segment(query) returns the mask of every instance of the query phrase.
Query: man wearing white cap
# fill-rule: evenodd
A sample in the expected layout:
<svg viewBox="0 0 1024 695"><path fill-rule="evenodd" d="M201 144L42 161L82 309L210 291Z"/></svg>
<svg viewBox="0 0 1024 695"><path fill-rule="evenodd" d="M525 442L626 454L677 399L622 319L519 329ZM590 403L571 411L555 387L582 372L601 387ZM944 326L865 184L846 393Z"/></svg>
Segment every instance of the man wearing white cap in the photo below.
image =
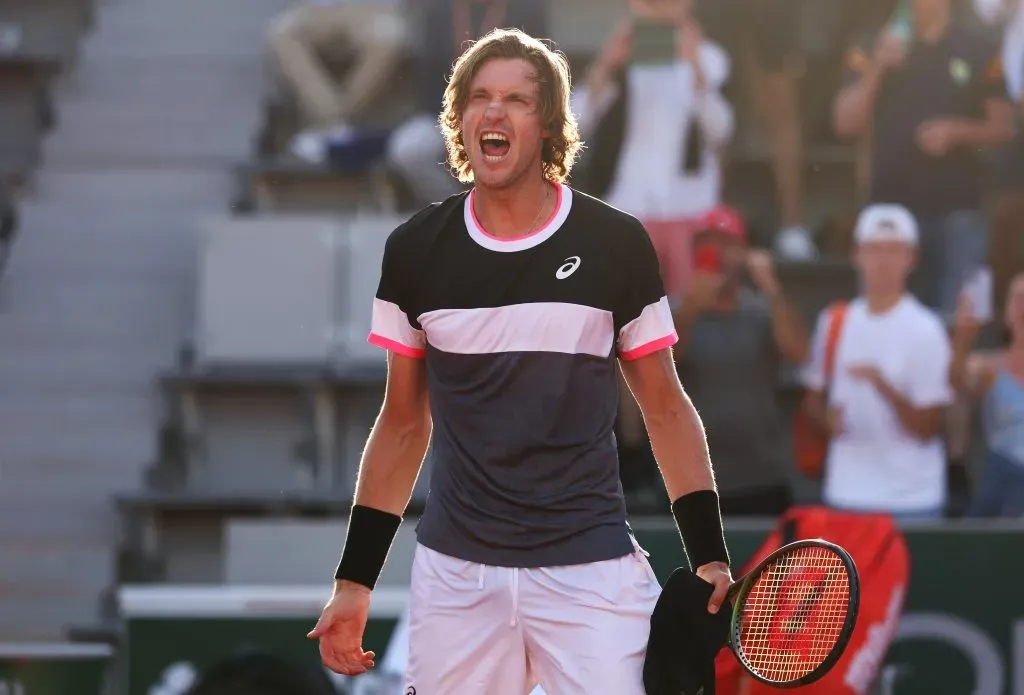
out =
<svg viewBox="0 0 1024 695"><path fill-rule="evenodd" d="M823 496L826 504L841 509L889 512L903 517L940 518L946 501L944 446L939 436L945 409L953 400L948 378L951 355L949 339L941 319L907 292L907 279L916 262L919 235L915 218L903 205L877 204L864 208L856 224L854 261L861 278L861 294L839 315L842 322L834 347L832 374L826 373L826 352L830 323L838 315L829 311L820 318L803 380L811 394L807 408L833 436L825 466Z"/></svg>

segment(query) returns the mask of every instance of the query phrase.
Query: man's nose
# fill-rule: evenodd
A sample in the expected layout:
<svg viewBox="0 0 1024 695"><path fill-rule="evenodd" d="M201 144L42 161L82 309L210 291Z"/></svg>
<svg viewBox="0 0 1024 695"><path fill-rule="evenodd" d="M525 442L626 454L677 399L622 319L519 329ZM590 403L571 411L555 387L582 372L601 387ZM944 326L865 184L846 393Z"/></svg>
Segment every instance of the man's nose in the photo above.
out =
<svg viewBox="0 0 1024 695"><path fill-rule="evenodd" d="M502 118L505 113L505 105L503 100L499 97L495 97L489 101L485 109L485 117L491 120Z"/></svg>

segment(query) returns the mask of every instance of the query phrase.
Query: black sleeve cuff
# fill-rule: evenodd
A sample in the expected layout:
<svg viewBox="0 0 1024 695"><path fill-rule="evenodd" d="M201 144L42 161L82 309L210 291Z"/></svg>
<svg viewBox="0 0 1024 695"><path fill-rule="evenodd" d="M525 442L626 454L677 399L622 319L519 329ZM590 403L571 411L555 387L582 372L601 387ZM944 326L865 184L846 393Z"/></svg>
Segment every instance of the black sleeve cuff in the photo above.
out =
<svg viewBox="0 0 1024 695"><path fill-rule="evenodd" d="M376 584L402 520L400 516L361 505L353 505L347 531L345 547L335 574L335 579L349 581L366 586L372 590Z"/></svg>
<svg viewBox="0 0 1024 695"><path fill-rule="evenodd" d="M699 490L679 497L672 505L672 512L679 530L690 565L693 570L712 562L722 562L729 564L730 560L725 541L718 494L713 490Z"/></svg>

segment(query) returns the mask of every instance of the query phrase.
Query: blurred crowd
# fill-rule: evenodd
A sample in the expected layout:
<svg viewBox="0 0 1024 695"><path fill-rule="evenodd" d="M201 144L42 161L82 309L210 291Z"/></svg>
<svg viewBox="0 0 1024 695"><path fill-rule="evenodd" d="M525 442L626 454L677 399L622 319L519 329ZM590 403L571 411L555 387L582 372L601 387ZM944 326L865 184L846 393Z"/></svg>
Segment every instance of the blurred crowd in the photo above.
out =
<svg viewBox="0 0 1024 695"><path fill-rule="evenodd" d="M1017 265L1024 237L1024 0L814 0L622 0L622 18L575 82L573 105L587 147L572 184L643 220L658 253L681 339L675 353L682 382L704 419L726 514L775 515L792 505L794 477L822 477L822 499L832 507L934 519L949 513L949 490L964 478L964 461L980 460L966 513L973 516L1024 516L1024 276ZM417 112L387 136L386 163L421 205L457 192L460 185L447 169L437 118L447 73L465 43L496 27L518 27L535 36L549 36L545 0L421 0L412 14L402 0L309 0L283 14L270 30L270 50L302 113L304 126L290 145L296 158L322 163L330 144L358 139L366 108L383 92L406 55L415 56ZM850 239L861 292L854 300L829 306L809 327L774 271L778 260L814 262L824 243L804 219L805 148L811 139L848 144L856 159L859 212ZM755 244L736 201L723 200L723 179L740 118L753 121L761 132L773 173L778 220L762 244ZM639 412L624 386L618 433L625 486L630 495L653 494L656 475ZM801 89L811 65L829 51L838 54L823 126L808 118ZM354 57L340 82L323 57L334 50ZM787 374L799 396L791 413L780 402L780 374ZM996 341L977 339L995 325Z"/></svg>

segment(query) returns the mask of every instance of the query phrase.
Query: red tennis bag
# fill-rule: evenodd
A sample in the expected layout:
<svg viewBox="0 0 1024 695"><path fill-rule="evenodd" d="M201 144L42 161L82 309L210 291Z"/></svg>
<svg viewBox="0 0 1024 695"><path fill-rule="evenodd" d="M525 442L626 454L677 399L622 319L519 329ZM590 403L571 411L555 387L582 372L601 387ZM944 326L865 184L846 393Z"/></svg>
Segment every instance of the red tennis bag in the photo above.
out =
<svg viewBox="0 0 1024 695"><path fill-rule="evenodd" d="M783 545L798 540L820 538L837 544L850 552L858 571L861 595L857 622L848 646L835 666L819 681L797 689L801 695L866 695L880 671L886 653L894 637L902 611L910 573L909 557L903 533L889 515L840 512L822 507L796 507L784 514L776 527L743 570L735 575L741 576L752 569L769 554ZM716 661L716 692L720 695L779 695L777 689L755 681L743 670L730 650L724 649Z"/></svg>

